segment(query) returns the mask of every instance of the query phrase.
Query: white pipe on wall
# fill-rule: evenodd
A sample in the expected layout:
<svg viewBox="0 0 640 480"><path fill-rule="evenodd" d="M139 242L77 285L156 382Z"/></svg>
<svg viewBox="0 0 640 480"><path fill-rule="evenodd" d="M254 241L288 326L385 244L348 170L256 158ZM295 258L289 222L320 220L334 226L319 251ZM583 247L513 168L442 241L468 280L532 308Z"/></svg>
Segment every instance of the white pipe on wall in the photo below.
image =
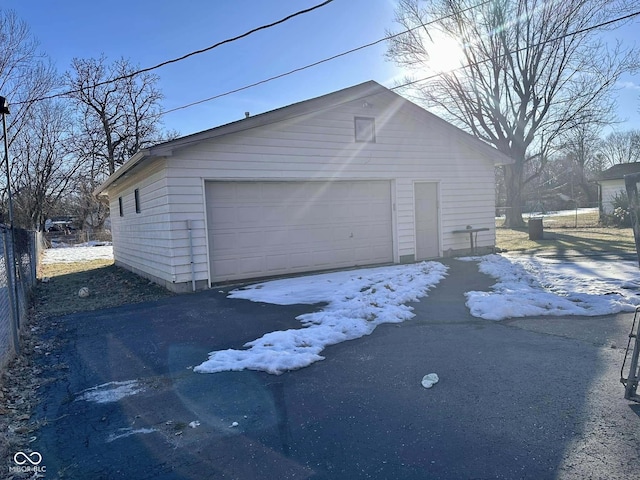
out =
<svg viewBox="0 0 640 480"><path fill-rule="evenodd" d="M192 287L192 291L195 292L196 290L195 274L194 263L193 244L192 225L192 221L187 219L187 227L189 235L189 247L190 257L191 271Z"/></svg>

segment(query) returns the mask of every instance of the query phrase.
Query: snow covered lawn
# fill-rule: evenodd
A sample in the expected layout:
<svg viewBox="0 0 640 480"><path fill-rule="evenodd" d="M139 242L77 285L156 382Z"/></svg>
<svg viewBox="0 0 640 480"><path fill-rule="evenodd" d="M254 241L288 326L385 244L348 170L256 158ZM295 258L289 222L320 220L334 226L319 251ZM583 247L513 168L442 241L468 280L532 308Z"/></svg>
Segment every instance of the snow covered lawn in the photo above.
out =
<svg viewBox="0 0 640 480"><path fill-rule="evenodd" d="M74 263L100 259L113 260L113 249L112 245L104 245L82 244L77 246L62 246L46 249L43 253L41 261L45 264Z"/></svg>
<svg viewBox="0 0 640 480"><path fill-rule="evenodd" d="M327 346L369 335L382 323L400 323L413 317L412 307L405 305L422 297L446 275L447 267L437 262L424 262L419 264L394 266L345 271L265 282L234 290L228 297L284 305L325 303L324 307L314 312L298 316L303 328L272 332L244 345L245 349L232 349L210 352L208 360L193 369L197 372L210 373L248 369L265 371L274 374L301 368L323 359L320 353Z"/></svg>
<svg viewBox="0 0 640 480"><path fill-rule="evenodd" d="M466 293L467 304L473 316L494 320L518 317L548 315L572 315L591 316L604 315L633 310L640 304L640 273L637 262L581 257L562 259L509 255L488 255L483 257L467 258L466 261L479 260L479 270L497 279L492 292L471 291Z"/></svg>

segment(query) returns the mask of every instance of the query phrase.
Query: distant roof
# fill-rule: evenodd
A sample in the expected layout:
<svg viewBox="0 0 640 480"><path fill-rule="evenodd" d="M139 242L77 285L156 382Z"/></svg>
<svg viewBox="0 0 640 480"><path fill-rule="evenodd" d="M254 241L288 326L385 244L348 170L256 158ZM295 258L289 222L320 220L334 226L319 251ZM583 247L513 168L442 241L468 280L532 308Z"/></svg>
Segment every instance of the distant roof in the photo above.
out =
<svg viewBox="0 0 640 480"><path fill-rule="evenodd" d="M597 175L595 179L596 181L609 180L622 180L626 174L640 173L640 162L635 162L633 163L624 163L615 165Z"/></svg>

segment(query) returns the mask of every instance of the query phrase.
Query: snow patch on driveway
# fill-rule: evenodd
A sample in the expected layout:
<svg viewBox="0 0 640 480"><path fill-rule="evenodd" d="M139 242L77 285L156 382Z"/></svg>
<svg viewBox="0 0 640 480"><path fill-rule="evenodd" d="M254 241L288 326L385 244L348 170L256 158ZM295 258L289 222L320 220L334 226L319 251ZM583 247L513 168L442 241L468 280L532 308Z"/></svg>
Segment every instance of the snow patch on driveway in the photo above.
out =
<svg viewBox="0 0 640 480"><path fill-rule="evenodd" d="M197 372L206 373L251 369L276 374L305 367L324 358L319 353L327 346L358 338L372 333L378 325L385 323L399 323L414 317L413 308L404 304L422 297L446 275L447 267L437 262L425 262L418 264L393 266L337 272L265 282L234 290L228 297L282 305L327 303L325 307L319 311L298 316L304 328L271 332L256 340L246 343L243 350L232 349L210 352L208 360L193 369Z"/></svg>
<svg viewBox="0 0 640 480"><path fill-rule="evenodd" d="M472 315L491 320L531 316L560 316L564 315L597 316L633 310L640 304L640 273L636 262L632 261L595 259L584 257L565 259L539 257L488 255L483 257L469 257L464 260L479 260L479 271L498 279L491 292L471 291L466 293L468 306Z"/></svg>
<svg viewBox="0 0 640 480"><path fill-rule="evenodd" d="M126 397L134 395L141 392L145 389L137 380L129 380L131 381L114 382L110 382L89 388L79 393L75 401L79 400L88 401L96 403L107 403L116 402Z"/></svg>
<svg viewBox="0 0 640 480"><path fill-rule="evenodd" d="M134 435L141 434L148 434L156 432L157 430L150 428L141 428L137 429L127 428L118 429L117 433L112 433L106 438L106 443L110 443L116 440Z"/></svg>

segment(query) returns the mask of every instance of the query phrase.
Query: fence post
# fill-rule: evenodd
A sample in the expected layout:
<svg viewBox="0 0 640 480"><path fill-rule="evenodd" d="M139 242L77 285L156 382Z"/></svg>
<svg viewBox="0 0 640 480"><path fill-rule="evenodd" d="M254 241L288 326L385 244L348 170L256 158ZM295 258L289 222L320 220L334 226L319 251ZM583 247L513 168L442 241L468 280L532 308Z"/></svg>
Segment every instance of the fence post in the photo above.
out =
<svg viewBox="0 0 640 480"><path fill-rule="evenodd" d="M7 274L7 283L8 295L12 319L11 326L15 354L20 355L19 331L18 300L16 297L16 291L15 258L15 252L12 253L14 246L9 244L10 237L7 234L6 229L2 228L2 241L4 248L5 265Z"/></svg>
<svg viewBox="0 0 640 480"><path fill-rule="evenodd" d="M38 231L32 231L30 237L29 253L30 257L30 271L31 275L30 282L30 288L36 285L37 279L37 266L39 259L37 244L38 235Z"/></svg>

